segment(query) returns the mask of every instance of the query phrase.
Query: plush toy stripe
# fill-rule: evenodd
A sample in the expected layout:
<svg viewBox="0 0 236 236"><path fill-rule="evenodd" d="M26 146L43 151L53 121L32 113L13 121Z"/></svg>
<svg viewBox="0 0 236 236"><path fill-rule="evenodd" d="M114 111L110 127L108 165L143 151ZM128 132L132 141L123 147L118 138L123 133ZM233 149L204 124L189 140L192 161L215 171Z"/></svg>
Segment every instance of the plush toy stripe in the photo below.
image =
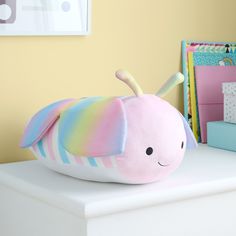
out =
<svg viewBox="0 0 236 236"><path fill-rule="evenodd" d="M120 112L114 104L114 100L109 100L103 103L106 103L102 106L99 108L101 109L97 115L97 119L95 123L94 124L93 130L87 138L88 144L83 146L89 150L94 149L94 150L105 149L107 145L111 147L115 147L123 138L123 133L120 132L120 120L118 119ZM108 122L108 118L111 121L113 122Z"/></svg>
<svg viewBox="0 0 236 236"><path fill-rule="evenodd" d="M46 155L43 145L42 140L41 140L37 143L38 147L38 148L40 152L41 156L46 157Z"/></svg>
<svg viewBox="0 0 236 236"><path fill-rule="evenodd" d="M100 114L104 109L104 105L103 105L96 109L97 102L101 102L106 98L96 97L92 97L94 98L89 98L82 101L72 107L67 111L62 114L60 121L61 128L59 132L62 130L62 133L60 133L60 137L61 137L65 140L66 146L71 147L68 151L72 150L80 149L80 153L72 152L71 153L75 154L85 155L86 145L88 142L89 136L90 138L93 132L94 132L93 127L94 129L95 122L99 122L99 118ZM81 144L79 148L77 144Z"/></svg>
<svg viewBox="0 0 236 236"><path fill-rule="evenodd" d="M83 164L82 160L80 156L76 156L75 159L76 163L82 165Z"/></svg>
<svg viewBox="0 0 236 236"><path fill-rule="evenodd" d="M66 164L70 163L65 150L59 143L58 145L59 151L61 158L63 162L64 163Z"/></svg>
<svg viewBox="0 0 236 236"><path fill-rule="evenodd" d="M49 151L49 148L44 149L43 154L42 153L39 148L38 144L34 144L31 149L34 154L40 159L51 159L51 161L67 164L74 164L84 166L98 167L113 168L116 166L116 158L112 156L108 158L106 157L100 158L102 157L86 157L74 156L65 151L66 154L68 159L66 163L60 154L59 150L59 146L57 145L55 150L55 145L51 146L51 151ZM47 146L49 141L48 139L43 139L42 143L43 147ZM53 152L55 159L51 156Z"/></svg>
<svg viewBox="0 0 236 236"><path fill-rule="evenodd" d="M54 152L60 157L61 161L65 164L69 164L70 162L69 158L66 151L62 146L60 143L58 135L58 122L53 129L53 133L54 133L52 138L53 138L52 142L54 141L56 145L54 147Z"/></svg>
<svg viewBox="0 0 236 236"><path fill-rule="evenodd" d="M106 168L112 168L113 166L111 158L110 157L108 158L104 158L102 159L103 163Z"/></svg>
<svg viewBox="0 0 236 236"><path fill-rule="evenodd" d="M60 151L62 147L59 147L60 144L57 142L53 142L58 139L57 124L54 129L50 130L48 135L39 142L37 144L33 145L31 149L35 155L36 156L40 159L51 159L51 161L67 164L74 164L78 165L85 166L108 168L114 168L116 165L116 157L113 156L109 157L86 157L76 156L72 155L65 150L63 151L63 155L66 155L66 159L62 156Z"/></svg>
<svg viewBox="0 0 236 236"><path fill-rule="evenodd" d="M56 156L54 150L53 151L54 139L55 132L54 130L56 129L51 129L48 133L47 137L46 138L47 140L46 145L47 143L48 153L49 155L52 160L56 160Z"/></svg>
<svg viewBox="0 0 236 236"><path fill-rule="evenodd" d="M61 110L62 111L76 100L74 99L68 99L60 101L59 101L48 106L44 108L37 113L33 116L25 130L24 134L21 141L20 146L25 148L31 146L39 141L58 118L60 114Z"/></svg>
<svg viewBox="0 0 236 236"><path fill-rule="evenodd" d="M98 166L95 158L91 157L88 157L88 160L91 166L97 167Z"/></svg>
<svg viewBox="0 0 236 236"><path fill-rule="evenodd" d="M112 98L96 97L85 99L74 105L64 112L62 114L59 123L59 137L62 144L67 151L75 155L95 157L98 156L109 156L122 153L123 152L126 138L126 131L127 127L125 114L122 101L118 98L110 97Z"/></svg>
<svg viewBox="0 0 236 236"><path fill-rule="evenodd" d="M37 143L32 145L31 149L35 155L39 158L38 159L56 162L62 164L68 164L94 167L109 168L114 168L116 165L116 157L112 156L106 157L96 157L76 156L72 154L71 154L65 150L60 142L59 143L58 136L58 130L59 122L57 121L52 128L48 131L46 136Z"/></svg>

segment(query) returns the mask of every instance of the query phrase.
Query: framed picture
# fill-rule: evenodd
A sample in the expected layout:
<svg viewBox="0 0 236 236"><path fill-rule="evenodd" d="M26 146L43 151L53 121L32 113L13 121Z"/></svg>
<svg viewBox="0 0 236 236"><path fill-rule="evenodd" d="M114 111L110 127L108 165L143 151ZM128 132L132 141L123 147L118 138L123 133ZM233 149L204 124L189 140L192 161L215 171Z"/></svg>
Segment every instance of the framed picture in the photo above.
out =
<svg viewBox="0 0 236 236"><path fill-rule="evenodd" d="M90 0L0 0L0 36L21 35L88 35L90 31L91 4Z"/></svg>

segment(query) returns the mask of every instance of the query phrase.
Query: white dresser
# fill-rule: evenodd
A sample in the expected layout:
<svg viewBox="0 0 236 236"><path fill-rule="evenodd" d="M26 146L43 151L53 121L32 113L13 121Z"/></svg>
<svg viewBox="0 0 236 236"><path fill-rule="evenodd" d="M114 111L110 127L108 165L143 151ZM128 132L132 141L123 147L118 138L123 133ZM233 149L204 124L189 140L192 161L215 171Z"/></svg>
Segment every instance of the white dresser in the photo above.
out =
<svg viewBox="0 0 236 236"><path fill-rule="evenodd" d="M38 161L29 161L0 165L0 236L160 236L236 236L236 153L211 148L201 144L197 150L187 152L185 159L180 168L167 179L161 182L147 185L137 185L107 184L83 181L58 174L41 165Z"/></svg>

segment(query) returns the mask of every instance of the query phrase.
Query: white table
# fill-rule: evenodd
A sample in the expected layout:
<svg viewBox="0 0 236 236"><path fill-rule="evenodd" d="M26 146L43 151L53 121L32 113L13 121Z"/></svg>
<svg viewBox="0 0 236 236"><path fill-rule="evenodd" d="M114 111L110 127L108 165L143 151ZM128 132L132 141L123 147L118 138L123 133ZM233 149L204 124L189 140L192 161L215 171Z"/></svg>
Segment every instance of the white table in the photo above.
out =
<svg viewBox="0 0 236 236"><path fill-rule="evenodd" d="M184 161L179 169L167 179L161 182L147 185L136 185L108 184L82 181L58 174L44 167L37 161L29 161L0 165L0 236L7 236L140 236L173 236L219 236L223 235L236 236L236 153L211 148L201 144L198 149L187 153Z"/></svg>

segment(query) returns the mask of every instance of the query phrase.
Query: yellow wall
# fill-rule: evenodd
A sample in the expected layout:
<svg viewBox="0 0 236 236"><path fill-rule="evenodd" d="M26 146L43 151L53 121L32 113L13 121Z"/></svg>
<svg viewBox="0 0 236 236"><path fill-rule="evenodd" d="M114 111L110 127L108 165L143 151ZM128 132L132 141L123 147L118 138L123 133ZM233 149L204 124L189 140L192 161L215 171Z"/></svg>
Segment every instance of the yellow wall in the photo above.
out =
<svg viewBox="0 0 236 236"><path fill-rule="evenodd" d="M167 78L171 74L180 70L181 62L181 39L188 39L218 41L236 41L236 33L235 28L236 16L235 12L236 6L236 0L177 0L148 0L144 1L130 0L92 0L92 35L85 37L0 37L0 55L1 59L0 72L0 162L18 161L33 158L29 151L19 149L18 145L25 123L38 109L56 100L69 97L76 97L98 95L120 95L131 94L130 90L123 84L115 79L113 75L116 68L127 68L135 76L146 93L154 93ZM181 110L183 105L182 98L182 89L180 86L165 98Z"/></svg>

